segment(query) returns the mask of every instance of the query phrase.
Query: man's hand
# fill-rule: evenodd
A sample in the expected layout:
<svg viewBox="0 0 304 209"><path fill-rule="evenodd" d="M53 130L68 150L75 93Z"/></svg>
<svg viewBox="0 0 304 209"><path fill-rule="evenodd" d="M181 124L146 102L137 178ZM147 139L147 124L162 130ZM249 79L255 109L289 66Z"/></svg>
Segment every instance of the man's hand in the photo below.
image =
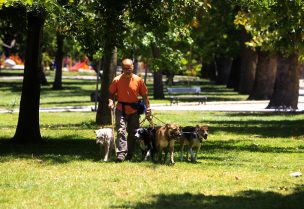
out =
<svg viewBox="0 0 304 209"><path fill-rule="evenodd" d="M151 119L152 111L151 113L151 108L149 107L150 108L146 108L146 117L149 121Z"/></svg>
<svg viewBox="0 0 304 209"><path fill-rule="evenodd" d="M109 99L108 107L111 109L114 109L114 104L113 100Z"/></svg>

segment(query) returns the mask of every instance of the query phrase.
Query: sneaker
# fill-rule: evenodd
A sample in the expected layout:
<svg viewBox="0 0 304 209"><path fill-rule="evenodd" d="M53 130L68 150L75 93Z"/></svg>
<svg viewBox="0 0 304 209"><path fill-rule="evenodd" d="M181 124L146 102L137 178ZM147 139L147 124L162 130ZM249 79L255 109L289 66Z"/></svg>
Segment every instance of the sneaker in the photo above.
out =
<svg viewBox="0 0 304 209"><path fill-rule="evenodd" d="M119 155L116 160L117 163L120 163L124 161L124 157L120 155Z"/></svg>

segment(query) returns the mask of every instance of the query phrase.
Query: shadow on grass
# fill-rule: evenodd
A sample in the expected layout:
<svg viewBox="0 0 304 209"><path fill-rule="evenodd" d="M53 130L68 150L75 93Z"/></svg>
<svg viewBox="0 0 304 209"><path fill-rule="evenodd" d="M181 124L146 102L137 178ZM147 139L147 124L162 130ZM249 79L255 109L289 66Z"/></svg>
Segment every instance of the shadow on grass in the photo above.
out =
<svg viewBox="0 0 304 209"><path fill-rule="evenodd" d="M75 123L59 124L58 123L54 124L42 124L40 125L40 129L57 130L86 130L90 129L93 133L93 130L97 129L97 127L96 122L92 120L87 120L89 121L84 121L79 123ZM4 125L0 125L0 128L16 129L16 125L10 125L2 124Z"/></svg>
<svg viewBox="0 0 304 209"><path fill-rule="evenodd" d="M217 196L198 194L185 193L183 194L164 194L156 195L152 196L152 202L148 203L139 203L135 205L115 205L111 208L126 208L143 209L141 208L150 209L154 208L163 209L184 209L188 208L195 209L250 209L254 208L265 209L285 209L289 208L296 209L303 209L303 195L304 197L303 184L295 189L293 193L288 195L283 195L278 193L272 192L266 192L251 190L246 191L239 193L234 196L227 196L221 195Z"/></svg>
<svg viewBox="0 0 304 209"><path fill-rule="evenodd" d="M235 151L247 151L251 152L272 153L304 153L304 150L302 146L296 148L294 147L278 147L262 145L254 144L255 143L249 144L243 144L244 140L230 140L228 141L214 141L204 142L203 145L204 152L214 153L214 152ZM239 142L243 143L239 146L238 144Z"/></svg>
<svg viewBox="0 0 304 209"><path fill-rule="evenodd" d="M45 162L52 163L67 163L71 161L79 160L83 160L96 161L100 160L99 152L99 148L96 144L95 140L81 139L74 136L66 136L59 139L44 139L42 143L38 144L14 144L8 139L0 138L0 162L12 160L16 158L28 159L32 159L32 158L41 160Z"/></svg>
<svg viewBox="0 0 304 209"><path fill-rule="evenodd" d="M219 120L201 121L201 123L213 124L209 128L210 134L218 132L222 132L239 134L248 135L248 136L253 135L260 137L279 137L283 138L294 137L300 137L304 136L304 131L303 127L304 123L304 119L284 120L270 120L247 119L239 121L235 120ZM260 115L264 117L264 114L254 114L255 117ZM243 116L242 114L237 116Z"/></svg>

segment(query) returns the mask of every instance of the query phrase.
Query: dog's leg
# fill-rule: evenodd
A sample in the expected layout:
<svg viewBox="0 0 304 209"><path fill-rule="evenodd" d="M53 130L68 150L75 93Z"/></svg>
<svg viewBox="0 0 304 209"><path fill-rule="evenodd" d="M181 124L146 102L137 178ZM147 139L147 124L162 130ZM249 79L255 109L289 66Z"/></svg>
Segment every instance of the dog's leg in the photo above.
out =
<svg viewBox="0 0 304 209"><path fill-rule="evenodd" d="M189 150L191 159L191 162L194 162L194 160L193 147L191 146L189 146Z"/></svg>
<svg viewBox="0 0 304 209"><path fill-rule="evenodd" d="M167 160L168 150L169 148L168 147L164 149L165 153L164 155L164 159L163 163L165 164Z"/></svg>
<svg viewBox="0 0 304 209"><path fill-rule="evenodd" d="M162 154L163 150L161 148L158 152L158 162L161 163L162 163Z"/></svg>
<svg viewBox="0 0 304 209"><path fill-rule="evenodd" d="M101 160L103 160L104 156L104 150L103 152L104 147L101 143L99 146L100 146L100 152Z"/></svg>
<svg viewBox="0 0 304 209"><path fill-rule="evenodd" d="M181 146L180 155L180 161L183 161L183 156L184 144L185 143L181 142Z"/></svg>
<svg viewBox="0 0 304 209"><path fill-rule="evenodd" d="M141 160L144 161L145 159L146 151L144 150L142 150L142 156Z"/></svg>
<svg viewBox="0 0 304 209"><path fill-rule="evenodd" d="M200 150L201 144L200 144L197 149L195 156L195 162L197 162L197 156Z"/></svg>
<svg viewBox="0 0 304 209"><path fill-rule="evenodd" d="M106 143L105 142L104 151L105 151L104 154L104 162L107 162L108 160L109 154L110 144Z"/></svg>
<svg viewBox="0 0 304 209"><path fill-rule="evenodd" d="M149 149L146 154L144 160L147 161L151 154L151 150Z"/></svg>
<svg viewBox="0 0 304 209"><path fill-rule="evenodd" d="M174 157L174 142L175 144L174 140L171 140L169 146L170 144L170 162L171 164L175 164Z"/></svg>
<svg viewBox="0 0 304 209"><path fill-rule="evenodd" d="M187 147L186 151L187 149L186 154L186 161L189 161L189 147ZM189 145L188 144L188 146L189 146Z"/></svg>

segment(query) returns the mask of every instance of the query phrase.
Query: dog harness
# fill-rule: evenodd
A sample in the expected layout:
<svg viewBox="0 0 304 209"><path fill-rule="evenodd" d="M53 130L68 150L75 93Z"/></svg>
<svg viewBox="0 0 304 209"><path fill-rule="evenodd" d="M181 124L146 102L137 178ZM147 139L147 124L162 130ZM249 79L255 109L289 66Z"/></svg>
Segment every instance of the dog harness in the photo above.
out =
<svg viewBox="0 0 304 209"><path fill-rule="evenodd" d="M182 132L184 135L184 133L187 134L191 134L195 137L193 138L197 138L200 142L202 142L202 138L199 138L198 129L196 128L195 127L194 131L190 132Z"/></svg>

